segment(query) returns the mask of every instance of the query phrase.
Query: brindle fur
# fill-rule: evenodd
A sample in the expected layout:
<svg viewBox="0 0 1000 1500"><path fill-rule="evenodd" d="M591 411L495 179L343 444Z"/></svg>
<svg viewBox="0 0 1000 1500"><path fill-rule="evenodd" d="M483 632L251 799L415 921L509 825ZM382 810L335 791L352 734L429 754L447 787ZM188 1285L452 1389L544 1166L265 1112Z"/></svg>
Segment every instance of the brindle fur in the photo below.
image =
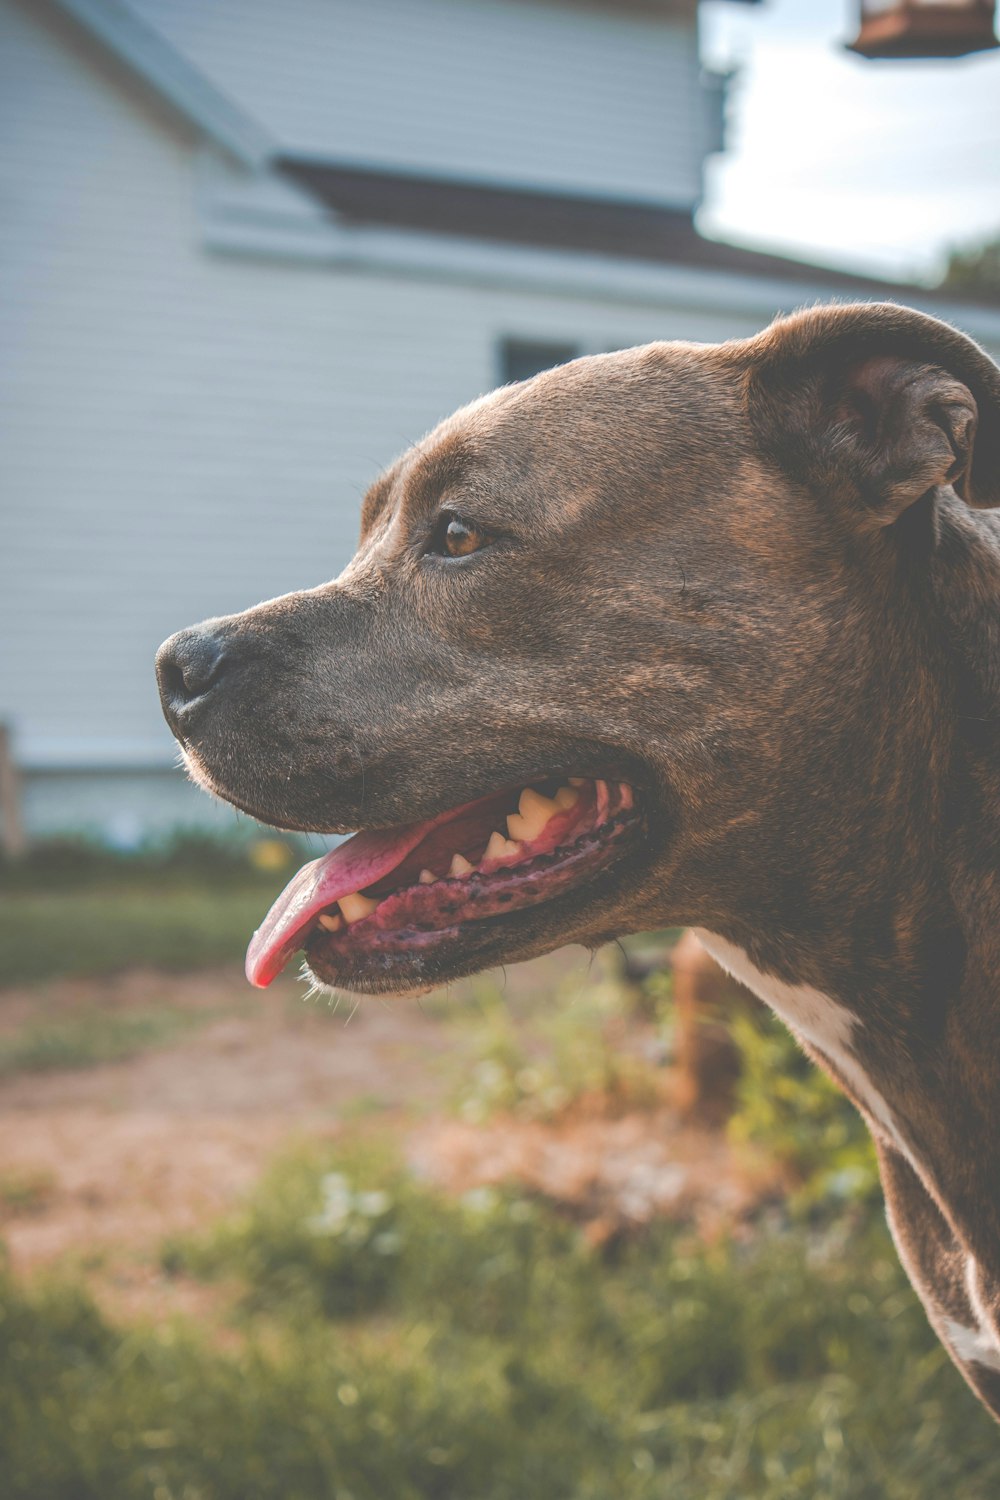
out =
<svg viewBox="0 0 1000 1500"><path fill-rule="evenodd" d="M1000 371L971 341L947 326L892 304L805 310L750 339L716 346L666 343L575 361L464 408L398 461L366 496L360 551L338 580L174 637L161 660L169 714L196 778L238 806L281 827L336 831L414 820L506 785L558 773L617 777L634 783L647 818L644 845L609 877L529 911L470 928L459 953L393 977L393 986L417 986L577 941L593 947L617 935L667 925L699 925L740 946L763 973L820 991L854 1015L853 1054L898 1124L895 1140L872 1118L899 1252L933 1322L980 1398L1000 1416L1000 1377L987 1360L959 1359L944 1318L1000 1348L1000 754L1000 525L979 508L1000 504ZM439 510L451 508L497 535L495 545L455 563L423 555ZM181 704L171 663L220 650L209 689Z"/></svg>

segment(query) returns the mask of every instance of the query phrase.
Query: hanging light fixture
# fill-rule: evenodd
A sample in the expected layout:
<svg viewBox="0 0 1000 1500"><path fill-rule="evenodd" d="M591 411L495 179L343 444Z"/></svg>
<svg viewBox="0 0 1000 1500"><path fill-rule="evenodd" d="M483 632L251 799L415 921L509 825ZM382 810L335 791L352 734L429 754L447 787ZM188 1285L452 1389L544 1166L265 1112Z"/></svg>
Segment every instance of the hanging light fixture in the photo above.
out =
<svg viewBox="0 0 1000 1500"><path fill-rule="evenodd" d="M949 58L997 47L998 41L994 29L995 0L860 0L860 30L855 40L847 44L849 49L871 59Z"/></svg>

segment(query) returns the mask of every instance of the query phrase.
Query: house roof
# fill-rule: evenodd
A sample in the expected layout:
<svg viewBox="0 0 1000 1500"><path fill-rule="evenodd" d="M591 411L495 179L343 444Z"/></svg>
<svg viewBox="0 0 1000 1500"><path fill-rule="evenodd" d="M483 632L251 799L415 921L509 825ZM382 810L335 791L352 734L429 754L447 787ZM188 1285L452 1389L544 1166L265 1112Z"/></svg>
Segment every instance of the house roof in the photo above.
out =
<svg viewBox="0 0 1000 1500"><path fill-rule="evenodd" d="M60 9L99 41L116 59L126 65L204 135L214 141L244 165L257 168L274 159L278 147L267 131L229 98L185 56L120 0L53 0Z"/></svg>
<svg viewBox="0 0 1000 1500"><path fill-rule="evenodd" d="M409 174L364 170L336 163L281 156L279 167L316 196L346 224L393 226L467 238L569 250L816 285L864 296L927 295L927 288L833 269L706 238L698 233L690 213L653 204L613 198L565 195ZM949 301L984 305L996 300L948 288Z"/></svg>

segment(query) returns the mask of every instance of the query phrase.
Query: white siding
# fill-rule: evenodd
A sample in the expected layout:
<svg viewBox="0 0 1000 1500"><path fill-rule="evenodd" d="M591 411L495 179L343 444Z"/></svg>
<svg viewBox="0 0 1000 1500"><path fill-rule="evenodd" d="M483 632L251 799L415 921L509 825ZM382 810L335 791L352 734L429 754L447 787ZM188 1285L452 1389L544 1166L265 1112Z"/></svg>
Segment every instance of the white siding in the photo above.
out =
<svg viewBox="0 0 1000 1500"><path fill-rule="evenodd" d="M149 839L174 835L179 831L191 829L244 838L254 833L258 825L195 788L180 771L155 771L138 771L36 772L23 778L22 819L33 840L76 834L90 835L121 849L134 849Z"/></svg>
<svg viewBox="0 0 1000 1500"><path fill-rule="evenodd" d="M644 10L614 3L572 5L551 0L221 0L130 0L131 5L291 151L363 165L650 200L689 207L700 198L702 159L716 141L720 100L702 87L693 4Z"/></svg>

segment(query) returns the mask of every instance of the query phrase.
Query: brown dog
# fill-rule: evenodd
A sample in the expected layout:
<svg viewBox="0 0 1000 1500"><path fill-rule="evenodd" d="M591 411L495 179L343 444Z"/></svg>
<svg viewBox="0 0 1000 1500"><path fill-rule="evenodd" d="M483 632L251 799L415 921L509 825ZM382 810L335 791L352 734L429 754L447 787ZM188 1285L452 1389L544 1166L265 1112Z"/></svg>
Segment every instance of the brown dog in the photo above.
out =
<svg viewBox="0 0 1000 1500"><path fill-rule="evenodd" d="M363 992L410 990L555 947L668 925L695 925L721 962L776 1008L864 1113L877 1140L897 1246L935 1327L980 1398L1000 1414L1000 525L972 508L1000 505L1000 370L967 338L939 322L892 304L817 308L780 321L755 338L717 346L666 343L576 361L473 403L438 428L375 483L365 502L360 551L337 581L174 636L158 659L164 709L198 781L257 817L291 829L367 831L300 873L253 940L248 972L263 984L302 946L318 979Z"/></svg>

